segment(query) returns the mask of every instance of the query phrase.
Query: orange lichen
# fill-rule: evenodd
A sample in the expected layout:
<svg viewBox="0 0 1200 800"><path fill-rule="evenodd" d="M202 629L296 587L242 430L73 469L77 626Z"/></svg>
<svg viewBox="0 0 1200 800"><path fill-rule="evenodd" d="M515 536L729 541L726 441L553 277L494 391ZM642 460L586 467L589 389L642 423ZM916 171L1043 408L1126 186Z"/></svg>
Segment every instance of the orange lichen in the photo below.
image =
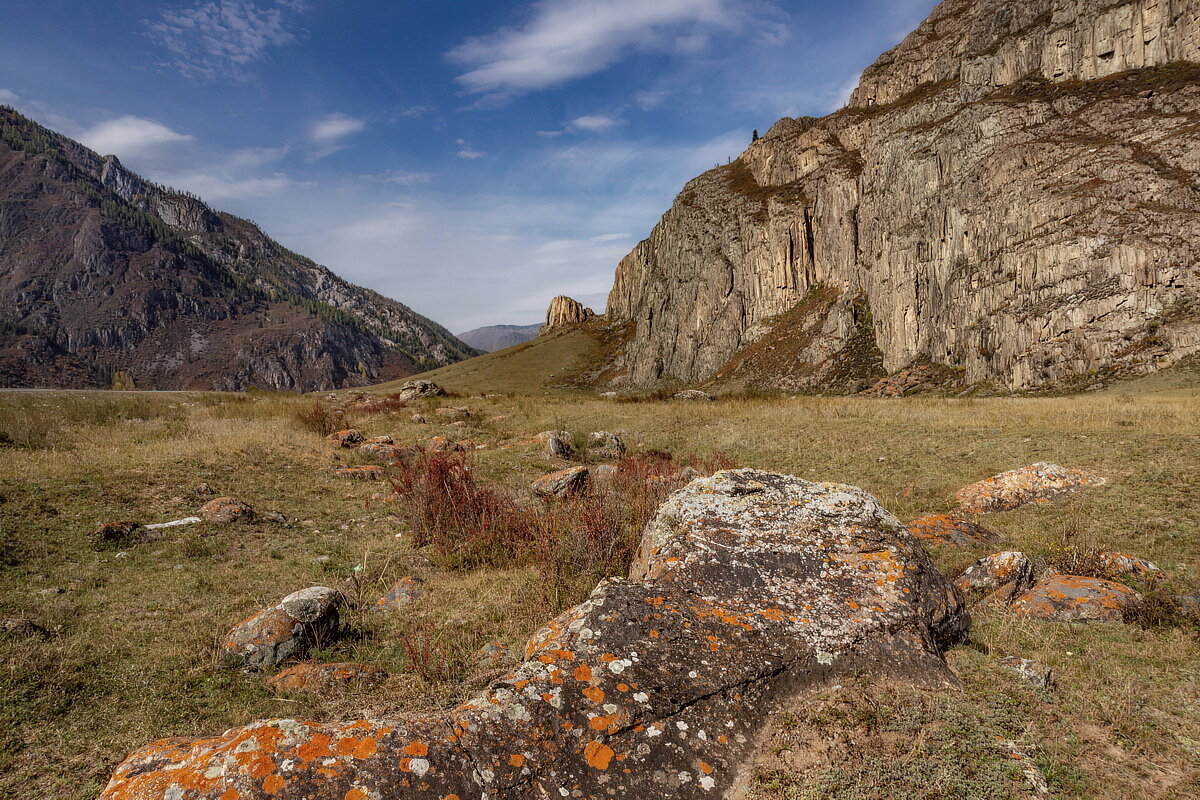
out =
<svg viewBox="0 0 1200 800"><path fill-rule="evenodd" d="M607 769L615 754L612 748L599 741L590 741L585 747L584 750L585 759L590 766L596 769L603 770Z"/></svg>

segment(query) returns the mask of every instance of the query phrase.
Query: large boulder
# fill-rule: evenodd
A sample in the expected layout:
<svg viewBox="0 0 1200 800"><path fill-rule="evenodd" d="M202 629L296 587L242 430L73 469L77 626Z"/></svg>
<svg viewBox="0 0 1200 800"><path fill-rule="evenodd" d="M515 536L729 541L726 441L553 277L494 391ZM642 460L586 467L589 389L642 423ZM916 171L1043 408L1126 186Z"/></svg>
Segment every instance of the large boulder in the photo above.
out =
<svg viewBox="0 0 1200 800"><path fill-rule="evenodd" d="M165 739L136 752L120 765L102 795L103 800L301 800L594 798L726 798L746 783L759 732L770 715L802 692L868 672L932 688L958 685L942 658L942 648L962 635L968 622L960 597L894 517L860 489L741 469L697 480L671 496L648 527L631 578L604 580L585 602L550 622L527 643L524 661L471 701L425 719L363 720L329 723L271 720L236 728L213 738Z"/></svg>
<svg viewBox="0 0 1200 800"><path fill-rule="evenodd" d="M404 383L396 395L397 400L404 402L420 398L444 396L446 392L437 384L427 380L415 380Z"/></svg>
<svg viewBox="0 0 1200 800"><path fill-rule="evenodd" d="M290 658L303 658L312 647L331 641L339 633L340 623L338 610L344 598L337 590L329 587L315 586L292 593L277 604L258 613L236 626L226 636L222 647L226 656L241 666L253 669L263 669L277 666Z"/></svg>
<svg viewBox="0 0 1200 800"><path fill-rule="evenodd" d="M963 510L969 512L991 512L1008 511L1032 502L1048 502L1076 489L1105 484L1107 479L1095 474L1054 464L1039 462L1026 467L1018 468L966 486L957 492L956 498Z"/></svg>
<svg viewBox="0 0 1200 800"><path fill-rule="evenodd" d="M1143 602L1143 597L1136 591L1122 584L1098 578L1068 575L1054 575L1035 584L1030 590L1013 601L1011 609L1015 614L1027 617L1060 621L1123 621L1126 612Z"/></svg>

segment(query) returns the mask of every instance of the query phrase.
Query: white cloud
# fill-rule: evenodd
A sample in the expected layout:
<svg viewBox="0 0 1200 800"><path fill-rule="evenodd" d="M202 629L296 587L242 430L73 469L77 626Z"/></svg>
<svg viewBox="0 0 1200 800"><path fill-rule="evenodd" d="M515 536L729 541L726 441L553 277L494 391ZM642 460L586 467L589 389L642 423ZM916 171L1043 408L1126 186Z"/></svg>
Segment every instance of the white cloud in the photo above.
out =
<svg viewBox="0 0 1200 800"><path fill-rule="evenodd" d="M569 125L570 129L591 132L601 132L609 130L622 123L621 121L608 116L600 115L587 115L576 118Z"/></svg>
<svg viewBox="0 0 1200 800"><path fill-rule="evenodd" d="M401 170L389 170L382 173L361 176L365 179L374 182L410 186L430 183L434 177L432 173Z"/></svg>
<svg viewBox="0 0 1200 800"><path fill-rule="evenodd" d="M249 0L204 0L187 7L168 9L156 19L145 22L150 37L174 55L170 64L189 77L206 80L222 77L241 79L246 77L250 65L265 59L270 50L295 43L297 37L291 28L291 16L307 11L307 5L301 0L277 0L273 3L262 3Z"/></svg>
<svg viewBox="0 0 1200 800"><path fill-rule="evenodd" d="M666 90L660 90L658 91L641 91L636 93L634 99L635 103L643 110L648 111L658 107L667 99L671 92Z"/></svg>
<svg viewBox="0 0 1200 800"><path fill-rule="evenodd" d="M734 26L739 18L727 0L540 0L532 6L532 18L520 28L506 28L468 40L450 51L448 58L468 69L456 79L468 90L479 93L513 93L546 88L605 69L630 50L666 49L697 44L693 38L705 28Z"/></svg>
<svg viewBox="0 0 1200 800"><path fill-rule="evenodd" d="M19 96L14 92L8 89L0 88L0 104L12 105L18 102Z"/></svg>
<svg viewBox="0 0 1200 800"><path fill-rule="evenodd" d="M325 117L313 124L310 133L312 140L319 144L332 144L345 137L362 131L366 125L365 121L342 114L332 114Z"/></svg>
<svg viewBox="0 0 1200 800"><path fill-rule="evenodd" d="M467 149L456 151L455 155L460 158L471 160L482 158L486 156L486 152Z"/></svg>
<svg viewBox="0 0 1200 800"><path fill-rule="evenodd" d="M123 116L99 124L78 134L78 139L84 144L103 155L115 154L123 158L133 158L159 151L166 146L177 145L194 141L194 137L179 133L155 121L133 116Z"/></svg>

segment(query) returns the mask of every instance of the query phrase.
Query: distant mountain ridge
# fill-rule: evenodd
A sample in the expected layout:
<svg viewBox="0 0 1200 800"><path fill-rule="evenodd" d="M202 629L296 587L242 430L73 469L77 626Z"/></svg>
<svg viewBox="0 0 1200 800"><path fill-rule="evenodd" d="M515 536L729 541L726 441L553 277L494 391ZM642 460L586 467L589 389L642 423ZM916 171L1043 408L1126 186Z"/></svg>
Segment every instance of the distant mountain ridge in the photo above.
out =
<svg viewBox="0 0 1200 800"><path fill-rule="evenodd" d="M151 183L125 168L115 156L104 157L8 108L0 106L0 386L104 387L114 372L127 373L139 388L237 390L252 387L307 391L372 384L442 366L477 354L476 350L402 304L342 279L326 268L279 245L249 221L213 209L194 196Z"/></svg>
<svg viewBox="0 0 1200 800"><path fill-rule="evenodd" d="M486 353L494 352L524 343L533 339L537 336L542 326L540 323L530 325L498 325L481 327L458 335L459 339L471 346Z"/></svg>

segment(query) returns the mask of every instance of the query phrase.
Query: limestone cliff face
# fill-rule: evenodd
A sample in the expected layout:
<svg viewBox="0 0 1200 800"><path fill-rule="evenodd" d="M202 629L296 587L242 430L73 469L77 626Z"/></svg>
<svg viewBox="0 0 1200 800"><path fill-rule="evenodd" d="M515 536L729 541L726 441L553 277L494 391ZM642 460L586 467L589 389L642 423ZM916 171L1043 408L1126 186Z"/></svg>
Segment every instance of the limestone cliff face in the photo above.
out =
<svg viewBox="0 0 1200 800"><path fill-rule="evenodd" d="M557 296L551 302L547 312L546 320L539 333L545 333L557 328L585 322L595 316L594 311L571 298L564 296Z"/></svg>
<svg viewBox="0 0 1200 800"><path fill-rule="evenodd" d="M894 372L913 363L942 364L968 385L992 380L1015 390L1110 370L1150 371L1200 351L1200 267L1200 65L1200 0L1109 2L1074 0L946 0L912 35L868 69L847 108L825 119L783 119L733 163L692 180L649 237L620 263L609 302L609 320L636 323L636 334L624 357L628 381L642 385L663 379L698 381L731 369L731 358L749 348L771 349L774 338L789 339L786 362L774 364L788 388L852 389L871 375L869 350L879 352L875 372Z"/></svg>

